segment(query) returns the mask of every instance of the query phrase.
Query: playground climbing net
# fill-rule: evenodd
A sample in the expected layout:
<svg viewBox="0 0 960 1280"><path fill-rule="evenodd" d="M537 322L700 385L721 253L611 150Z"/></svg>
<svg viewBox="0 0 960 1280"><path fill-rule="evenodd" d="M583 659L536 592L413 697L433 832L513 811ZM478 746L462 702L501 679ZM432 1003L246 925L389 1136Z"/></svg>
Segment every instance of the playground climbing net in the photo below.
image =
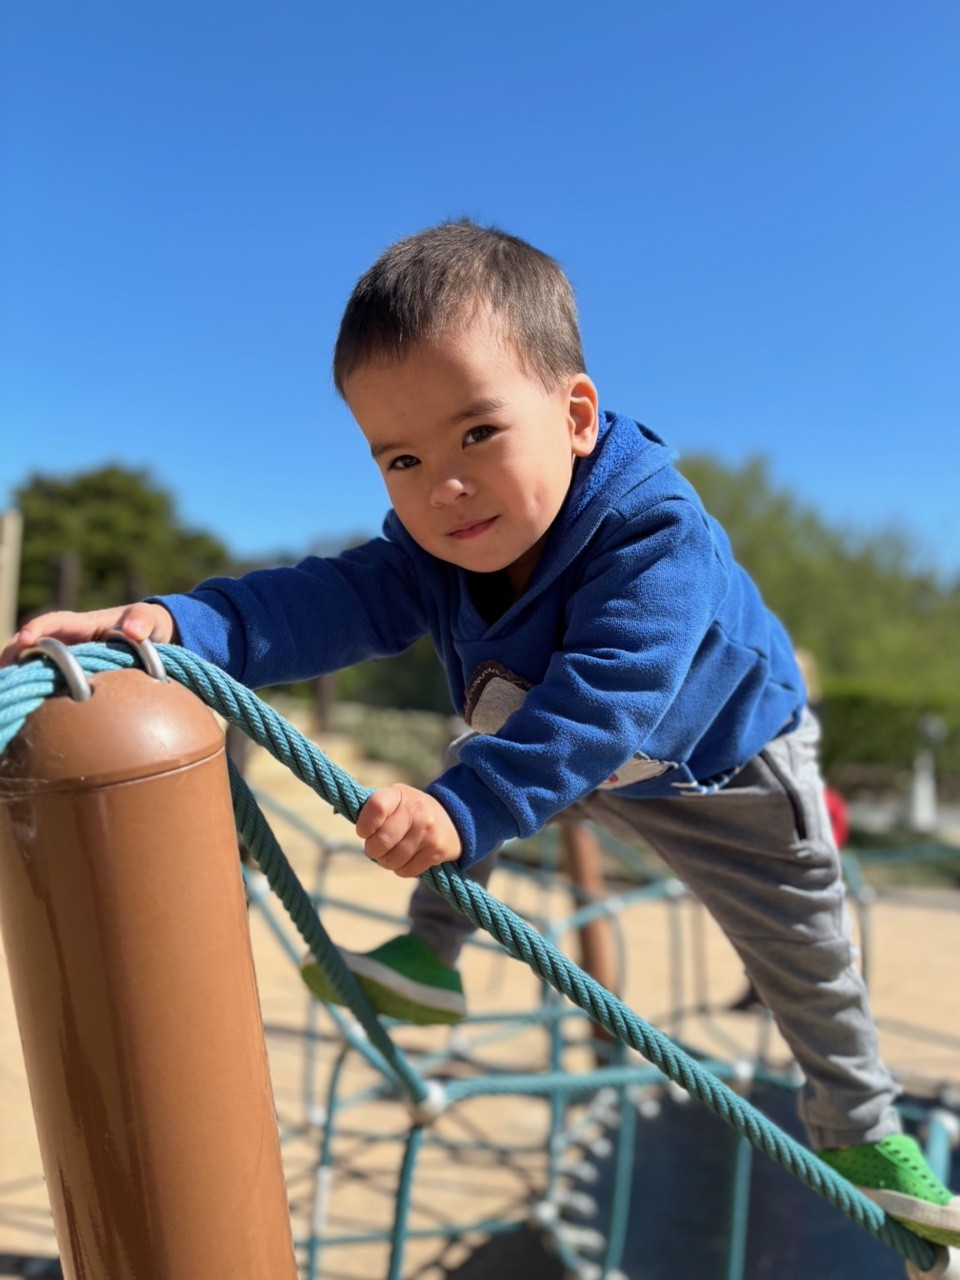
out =
<svg viewBox="0 0 960 1280"><path fill-rule="evenodd" d="M567 958L558 944L562 936L602 916L615 926L637 902L661 901L674 920L684 888L652 871L631 851L612 848L628 873L614 898L600 902L574 902L556 919L532 906L522 916L447 865L425 873L429 885L483 931L478 945L528 965L541 996L524 1008L479 1019L466 1031L458 1027L439 1048L413 1055L402 1049L403 1032L376 1016L320 918L332 901L325 878L344 849L316 838L320 854L315 882L309 891L297 877L263 812L271 806L278 820L295 827L303 821L262 797L263 805L232 766L230 780L237 830L257 869L244 868L250 905L296 962L306 947L325 968L344 1008L310 1005L303 1031L302 1116L280 1138L315 1143L315 1154L290 1192L308 1208L306 1231L295 1241L303 1277L317 1280L330 1249L380 1240L388 1248L387 1280L401 1280L407 1243L415 1235L447 1240L498 1235L532 1224L545 1236L563 1269L580 1280L619 1277L629 1216L637 1126L656 1113L664 1098L689 1097L706 1106L738 1136L738 1150L757 1150L909 1263L913 1274L960 1275L955 1258L901 1227L754 1107L745 1095L758 1079L786 1091L797 1086L792 1072L768 1064L762 1045L745 1056L740 1045L728 1045L725 1059L692 1052L654 1027ZM268 752L352 823L369 793L266 703L215 667L176 646L88 644L69 650L47 641L45 656L0 672L0 754L50 696L83 697L91 676L141 665L174 679ZM519 1170L515 1204L498 1216L417 1226L410 1216L426 1147L450 1161L457 1171L506 1161ZM345 1142L367 1149L387 1132L398 1141L399 1166L382 1174L376 1186L391 1208L387 1226L331 1231L328 1215L335 1161ZM518 1122L511 1141L500 1143L471 1126L469 1105L482 1098L540 1103L547 1118L542 1172L528 1131ZM929 1159L945 1173L957 1116L943 1106L926 1117ZM735 1186L726 1276L741 1277L749 1185ZM541 842L539 866L513 869L544 901L554 895L550 837ZM331 1020L341 1047L323 1090L317 1070L322 1018ZM541 1059L519 1070L495 1048L534 1035L545 1050ZM589 1191L599 1161L612 1171L603 1210ZM361 1088L346 1083L351 1064L361 1063L366 1074ZM370 1122L371 1107L390 1108L389 1119ZM683 1015L675 1007L672 1031L683 1033ZM704 981L702 958L694 957L700 982Z"/></svg>

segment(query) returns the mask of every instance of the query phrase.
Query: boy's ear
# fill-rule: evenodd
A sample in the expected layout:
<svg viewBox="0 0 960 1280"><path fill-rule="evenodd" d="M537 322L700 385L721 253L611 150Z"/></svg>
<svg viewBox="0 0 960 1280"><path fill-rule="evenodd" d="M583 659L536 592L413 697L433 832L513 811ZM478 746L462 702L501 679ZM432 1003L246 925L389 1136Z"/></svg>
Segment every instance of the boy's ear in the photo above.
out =
<svg viewBox="0 0 960 1280"><path fill-rule="evenodd" d="M591 378L585 372L576 375L570 386L568 411L571 434L571 448L575 456L584 457L592 453L597 439L599 414L597 389Z"/></svg>

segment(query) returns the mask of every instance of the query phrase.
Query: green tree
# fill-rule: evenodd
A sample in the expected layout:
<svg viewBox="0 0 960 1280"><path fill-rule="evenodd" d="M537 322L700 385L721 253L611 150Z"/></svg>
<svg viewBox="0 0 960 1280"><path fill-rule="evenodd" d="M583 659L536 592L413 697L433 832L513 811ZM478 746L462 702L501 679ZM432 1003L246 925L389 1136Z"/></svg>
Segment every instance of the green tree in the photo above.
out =
<svg viewBox="0 0 960 1280"><path fill-rule="evenodd" d="M814 653L827 690L855 700L870 694L878 703L891 699L914 709L901 717L957 704L956 636L960 633L960 581L946 585L924 566L916 546L900 530L859 531L827 522L818 512L772 482L766 460L758 457L735 469L707 455L689 455L680 466L728 534L736 556L757 581L768 604L784 622L795 643ZM339 677L341 697L376 704L439 710L446 705L443 679L429 644L422 642L400 657L355 668Z"/></svg>
<svg viewBox="0 0 960 1280"><path fill-rule="evenodd" d="M395 657L363 663L340 672L337 679L337 694L343 700L360 702L373 706L428 711L449 715L453 712L445 674L430 640L424 637L403 653Z"/></svg>
<svg viewBox="0 0 960 1280"><path fill-rule="evenodd" d="M867 533L831 525L812 509L772 484L765 460L756 458L735 470L710 457L699 455L686 457L680 467L700 493L707 508L725 528L737 557L759 584L768 604L783 620L796 643L815 654L825 680L851 682L878 692L957 699L955 635L960 634L960 582L945 585L925 566L913 541L896 528Z"/></svg>
<svg viewBox="0 0 960 1280"><path fill-rule="evenodd" d="M105 607L150 593L189 589L205 576L229 570L230 558L224 545L207 533L184 526L177 515L172 497L153 482L148 472L113 465L68 476L34 473L14 494L24 519L23 547L19 607L21 618L50 607L57 601L58 583L66 575L75 579L75 607L82 609Z"/></svg>

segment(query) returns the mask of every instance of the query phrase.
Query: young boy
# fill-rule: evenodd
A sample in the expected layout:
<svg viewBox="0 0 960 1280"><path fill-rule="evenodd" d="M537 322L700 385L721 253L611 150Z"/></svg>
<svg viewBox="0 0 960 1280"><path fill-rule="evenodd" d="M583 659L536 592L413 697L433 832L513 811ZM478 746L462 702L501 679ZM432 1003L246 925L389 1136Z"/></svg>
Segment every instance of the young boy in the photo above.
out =
<svg viewBox="0 0 960 1280"><path fill-rule="evenodd" d="M597 390L585 370L571 286L556 262L519 239L464 221L434 227L392 246L357 283L343 316L334 359L335 381L365 435L392 502L382 537L330 559L204 582L193 593L85 615L52 614L26 625L1 658L6 662L45 633L73 642L104 634L118 622L130 637L177 640L252 687L302 679L404 649L428 633L445 667L455 707L472 727L449 767L424 792L405 785L387 786L368 799L355 826L368 857L403 878L450 860L484 880L504 839L530 835L561 812L648 842L705 903L731 941L807 1076L801 1109L814 1148L883 1206L935 1241L960 1244L960 1205L930 1172L915 1142L900 1133L896 1085L881 1063L863 982L853 964L838 855L831 836L817 760L818 727L808 709L790 641L657 435L632 420L599 410ZM456 1021L465 1008L455 961L469 925L423 885L412 897L412 932L364 956L345 954L380 1009L422 1022ZM316 964L305 964L305 978L323 998L333 998Z"/></svg>

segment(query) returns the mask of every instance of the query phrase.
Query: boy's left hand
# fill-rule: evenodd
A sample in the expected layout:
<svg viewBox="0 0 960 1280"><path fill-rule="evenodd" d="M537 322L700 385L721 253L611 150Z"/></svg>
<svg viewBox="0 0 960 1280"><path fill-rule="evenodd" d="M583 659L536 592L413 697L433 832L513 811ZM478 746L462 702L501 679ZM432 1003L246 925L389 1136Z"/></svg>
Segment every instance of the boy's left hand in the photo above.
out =
<svg viewBox="0 0 960 1280"><path fill-rule="evenodd" d="M444 807L429 794L404 784L395 784L374 792L363 805L355 829L358 837L363 839L366 856L382 867L404 878L413 878L442 863L459 860L462 852L460 837Z"/></svg>

